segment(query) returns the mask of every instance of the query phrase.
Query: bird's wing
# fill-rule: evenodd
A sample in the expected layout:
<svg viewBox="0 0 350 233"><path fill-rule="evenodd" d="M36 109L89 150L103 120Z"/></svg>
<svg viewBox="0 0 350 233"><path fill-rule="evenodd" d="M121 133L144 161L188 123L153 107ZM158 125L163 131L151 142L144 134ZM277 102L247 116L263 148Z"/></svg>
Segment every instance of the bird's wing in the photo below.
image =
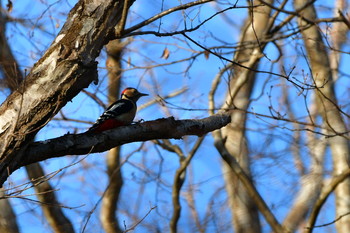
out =
<svg viewBox="0 0 350 233"><path fill-rule="evenodd" d="M90 129L92 129L94 128L103 122L109 119L117 118L119 116L125 113L129 112L134 108L134 104L130 101L128 100L122 99L120 100L119 100L110 105L102 115L98 118L94 124Z"/></svg>
<svg viewBox="0 0 350 233"><path fill-rule="evenodd" d="M134 108L135 105L129 100L122 99L120 100L119 100L110 105L106 110L100 117L100 118L105 115L108 118L114 118L124 113L126 113L130 111Z"/></svg>

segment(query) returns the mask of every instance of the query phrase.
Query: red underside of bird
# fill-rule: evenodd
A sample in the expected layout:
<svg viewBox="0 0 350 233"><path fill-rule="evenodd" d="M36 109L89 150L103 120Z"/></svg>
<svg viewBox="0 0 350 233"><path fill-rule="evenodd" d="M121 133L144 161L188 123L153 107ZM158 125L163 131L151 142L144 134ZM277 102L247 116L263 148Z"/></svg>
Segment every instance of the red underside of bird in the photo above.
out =
<svg viewBox="0 0 350 233"><path fill-rule="evenodd" d="M147 96L147 94L141 93L134 88L126 88L121 95L121 99L116 101L108 107L104 113L100 116L88 131L88 132L92 132L99 133L108 130L116 128L121 126L130 125L133 121L137 109L136 102L139 98L143 96Z"/></svg>
<svg viewBox="0 0 350 233"><path fill-rule="evenodd" d="M126 124L122 122L115 119L107 119L98 125L92 130L97 133L98 133L102 132L106 130L108 130L122 126L123 126Z"/></svg>

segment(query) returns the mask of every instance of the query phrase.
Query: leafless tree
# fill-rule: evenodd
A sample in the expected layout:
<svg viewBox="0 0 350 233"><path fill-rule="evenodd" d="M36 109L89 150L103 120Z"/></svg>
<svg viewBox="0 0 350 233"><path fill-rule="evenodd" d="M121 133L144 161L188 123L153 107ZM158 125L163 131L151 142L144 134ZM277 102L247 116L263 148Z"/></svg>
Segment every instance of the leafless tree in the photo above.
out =
<svg viewBox="0 0 350 233"><path fill-rule="evenodd" d="M0 108L0 181L2 185L0 204L3 210L0 215L0 230L6 232L26 232L26 212L35 213L47 223L42 229L50 228L54 232L97 231L112 232L266 232L304 232L321 231L348 232L350 228L349 109L347 98L349 66L344 65L349 58L347 36L350 25L347 1L337 0L333 4L316 1L283 0L219 1L206 0L188 1L157 1L153 2L129 0L111 1L79 1L73 6L63 0L51 4L41 0L35 14L20 15L17 2L7 0L0 13L0 78L2 104ZM86 133L86 129L105 108L119 97L120 89L132 85L152 96L141 104L135 124L96 134ZM36 51L33 63L14 41L22 36L31 41L25 51ZM14 30L16 26L28 31L24 35ZM23 166L29 178L19 175ZM51 41L41 39L39 35L47 35ZM63 12L63 5L69 6L68 12ZM106 152L105 157L93 153Z"/></svg>

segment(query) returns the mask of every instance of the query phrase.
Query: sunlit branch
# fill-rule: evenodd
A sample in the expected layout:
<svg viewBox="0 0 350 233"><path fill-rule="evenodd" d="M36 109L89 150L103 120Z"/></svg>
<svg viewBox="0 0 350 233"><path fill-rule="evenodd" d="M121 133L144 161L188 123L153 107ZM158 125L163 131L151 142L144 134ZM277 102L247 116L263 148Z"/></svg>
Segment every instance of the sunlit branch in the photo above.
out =
<svg viewBox="0 0 350 233"><path fill-rule="evenodd" d="M330 183L325 186L324 187L322 191L311 212L310 217L308 221L307 227L305 229L304 233L312 233L312 232L315 227L316 220L322 207L328 198L330 194L334 191L337 186L347 178L350 176L350 169L349 169L334 177L333 178L330 182Z"/></svg>
<svg viewBox="0 0 350 233"><path fill-rule="evenodd" d="M209 109L208 111L210 115L214 115L215 113L215 94L220 83L223 75L224 75L224 73L230 69L232 69L232 65L230 64L220 70L213 80L212 83L210 91L208 95L208 105Z"/></svg>
<svg viewBox="0 0 350 233"><path fill-rule="evenodd" d="M223 60L238 66L242 68L247 69L251 71L259 73L268 74L283 78L290 82L295 86L303 90L313 89L316 87L315 86L304 83L302 84L305 86L303 86L292 80L290 76L291 76L293 70L287 75L280 74L269 71L259 70L249 67L246 66L239 63L226 58L214 52L213 52L200 44L184 33L182 35L188 39L196 45L201 48L219 58Z"/></svg>
<svg viewBox="0 0 350 233"><path fill-rule="evenodd" d="M162 17L174 12L181 10L187 9L187 8L213 1L215 0L197 0L199 1L194 1L189 3L177 6L164 11L159 14L148 19L123 31L123 36L129 36L129 32L130 33L139 29L161 18Z"/></svg>
<svg viewBox="0 0 350 233"><path fill-rule="evenodd" d="M124 0L123 8L121 17L120 21L116 27L115 34L117 38L120 37L121 34L125 27L126 22L129 10L129 8L133 3L136 0Z"/></svg>
<svg viewBox="0 0 350 233"><path fill-rule="evenodd" d="M156 103L161 102L165 99L167 99L175 97L182 94L188 90L189 89L185 87L183 88L176 90L169 94L161 97L159 96L148 102L138 107L138 110L140 110L148 107Z"/></svg>
<svg viewBox="0 0 350 233"><path fill-rule="evenodd" d="M127 143L139 141L146 141L156 139L168 139L172 138L176 139L180 139L184 136L189 135L193 135L202 136L207 133L220 128L226 125L230 122L230 114L217 114L206 118L195 120L176 120L172 117L155 120L129 126L122 127L101 133L92 135L87 133L77 134L67 134L61 137L43 141L31 143L27 148L26 153L27 155L25 160L23 160L18 168L25 165L55 157L61 157L67 155L80 155L90 153L101 152L106 151L114 147L122 145Z"/></svg>
<svg viewBox="0 0 350 233"><path fill-rule="evenodd" d="M171 144L169 140L163 140L163 142L156 142L161 146L168 151L176 153L179 157L180 167L176 171L174 178L174 184L172 190L172 196L173 208L172 217L170 221L170 232L175 233L177 232L177 226L181 213L180 193L181 189L186 177L186 170L192 159L202 143L205 137L201 137L197 139L195 144L186 157L179 146Z"/></svg>
<svg viewBox="0 0 350 233"><path fill-rule="evenodd" d="M274 232L279 233L288 232L280 224L272 213L267 205L255 187L251 180L237 161L235 157L231 156L225 147L223 141L224 141L219 131L214 131L213 133L215 140L214 144L220 154L222 158L236 175L241 182L242 182L250 197L253 199L259 210L265 218L266 220L274 231Z"/></svg>
<svg viewBox="0 0 350 233"><path fill-rule="evenodd" d="M201 27L206 23L215 17L215 16L220 15L225 12L232 9L243 8L249 8L247 7L241 7L233 6L231 7L226 8L223 10L219 11L212 15L196 26L191 28L185 29L178 31L173 31L168 33L162 32L164 33L153 31L147 31L131 32L124 36L125 37L133 36L137 35L141 35L150 34L160 37L165 36L171 36L179 34L182 34L186 32L192 32L197 30ZM251 6L253 9L253 7L257 7L260 5L254 5L256 6Z"/></svg>
<svg viewBox="0 0 350 233"><path fill-rule="evenodd" d="M138 225L142 223L142 222L152 211L153 210L158 207L156 206L154 206L150 208L149 211L145 214L143 218L142 218L136 223L131 227L129 228L126 227L125 222L124 223L125 233L131 231L135 230L135 229Z"/></svg>

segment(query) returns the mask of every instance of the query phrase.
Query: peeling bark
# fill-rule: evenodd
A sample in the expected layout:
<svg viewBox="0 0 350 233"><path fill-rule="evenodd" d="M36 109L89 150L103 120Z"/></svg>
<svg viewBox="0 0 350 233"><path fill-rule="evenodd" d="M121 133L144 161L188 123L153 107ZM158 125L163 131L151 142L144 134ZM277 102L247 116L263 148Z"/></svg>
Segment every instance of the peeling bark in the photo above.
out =
<svg viewBox="0 0 350 233"><path fill-rule="evenodd" d="M57 200L53 189L47 180L42 180L45 176L43 169L39 163L35 163L25 167L29 178L32 183L41 179L40 184L35 186L35 190L38 198L42 204L43 211L48 222L56 233L63 232L65 233L74 232L72 224L65 216ZM6 39L4 31L5 27L5 23L2 17L0 19L1 23L0 28L0 68L4 74L5 83L4 87L10 89L11 92L15 91L23 77L17 61L14 57L7 39ZM5 198L0 200L1 209L5 210L4 214L0 215L0 220L3 224L0 223L0 232L18 232L18 228L16 225L16 217L14 213L11 213L12 209L9 200ZM3 217L7 217L10 219L3 219Z"/></svg>
<svg viewBox="0 0 350 233"><path fill-rule="evenodd" d="M97 63L95 59L99 54L102 48L114 34L114 28L120 19L124 1L110 1L79 1L71 11L65 24L56 38L44 55L36 64L17 90L10 95L0 107L0 138L2 142L0 146L0 179L2 184L10 172L11 174L23 158L27 144L33 139L35 135L61 108L84 88L88 86L92 81L97 80Z"/></svg>
<svg viewBox="0 0 350 233"><path fill-rule="evenodd" d="M0 7L0 70L4 73L4 77L0 80L0 89L7 88L12 91L16 89L21 80L20 72L16 61L14 57L5 35L6 25L6 20L3 14L1 6ZM13 210L9 199L5 198L0 198L0 232L14 233L18 233L19 231L17 223L16 216ZM5 193L1 187L0 190L0 197L3 197Z"/></svg>

